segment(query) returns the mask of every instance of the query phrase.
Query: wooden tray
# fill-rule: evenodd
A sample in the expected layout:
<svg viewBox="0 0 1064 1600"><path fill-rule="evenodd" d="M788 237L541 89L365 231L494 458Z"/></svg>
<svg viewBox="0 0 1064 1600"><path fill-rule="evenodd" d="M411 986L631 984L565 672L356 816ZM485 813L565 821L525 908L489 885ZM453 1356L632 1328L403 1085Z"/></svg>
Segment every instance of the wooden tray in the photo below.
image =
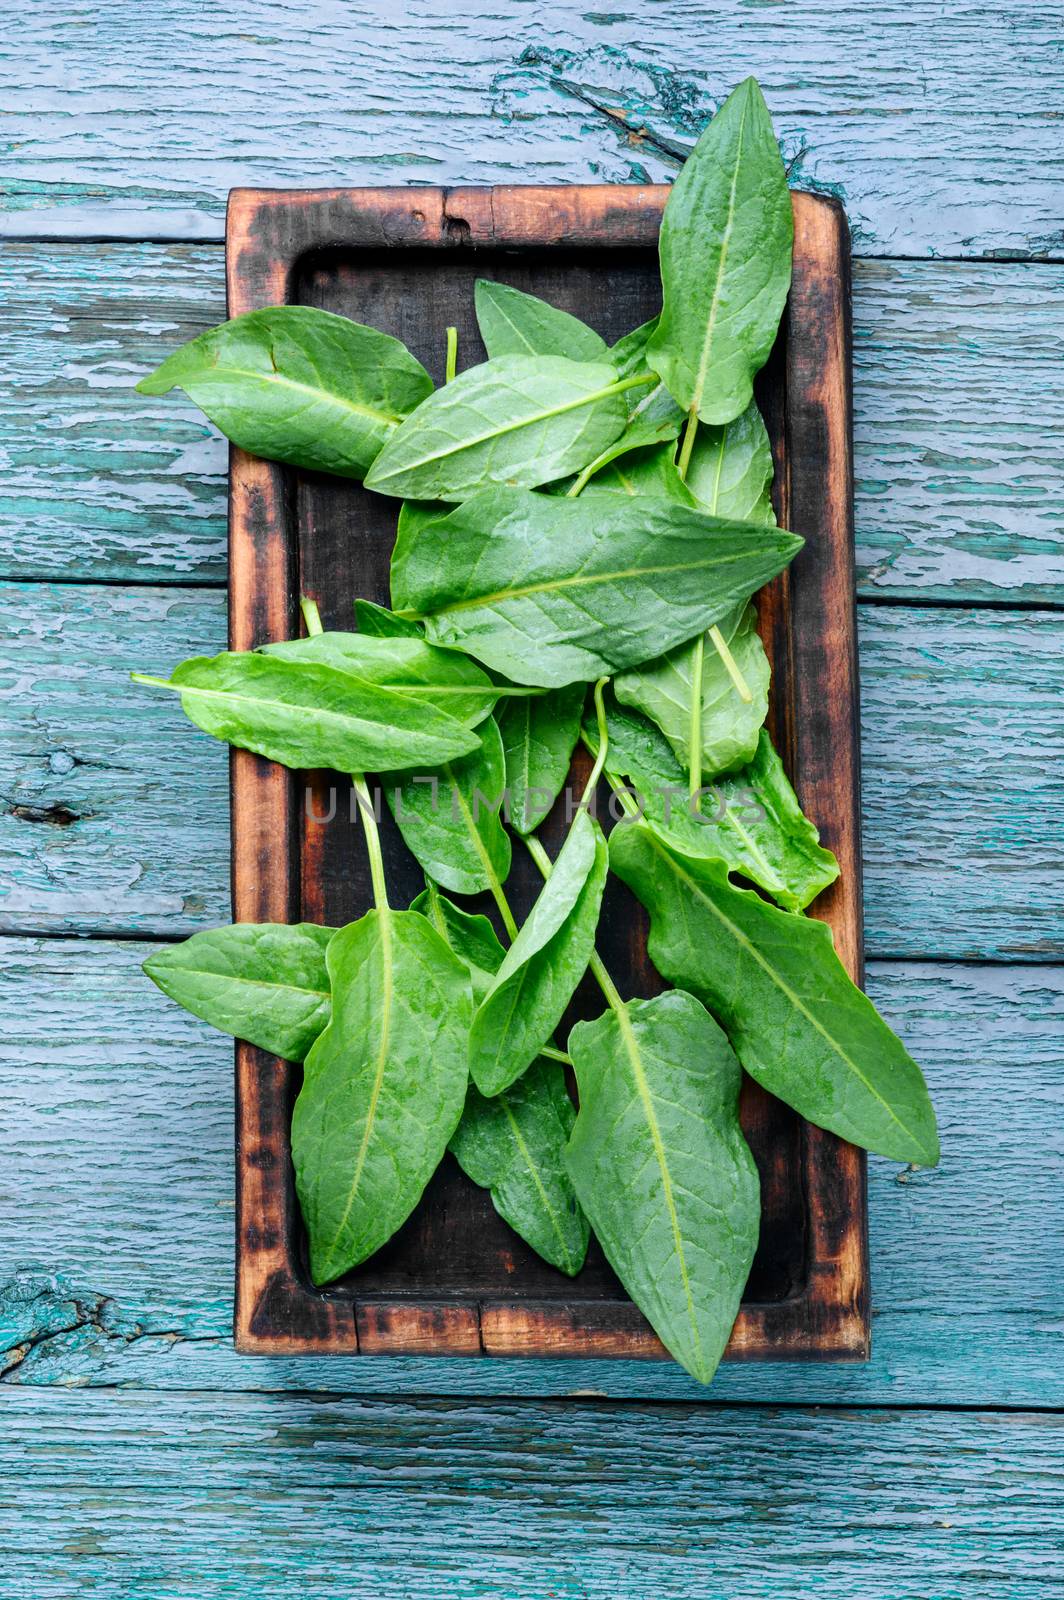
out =
<svg viewBox="0 0 1064 1600"><path fill-rule="evenodd" d="M593 1244L585 1268L574 1281L545 1264L513 1234L448 1156L407 1225L379 1255L323 1293L310 1283L290 1161L289 1124L301 1070L238 1043L236 1343L242 1351L280 1354L337 1352L557 1356L662 1357L664 1350ZM660 303L655 249L665 187L578 186L549 188L233 191L227 217L229 315L284 302L318 305L394 333L442 380L445 326L458 326L460 366L484 359L472 309L475 277L497 277L582 315L611 341L654 314ZM783 329L759 389L775 452L777 516L809 541L789 571L761 594L761 628L773 664L772 732L803 803L841 862L842 881L816 903L850 972L861 981L858 713L853 574L848 230L836 202L796 192L794 278ZM865 1358L870 1337L863 1153L802 1121L748 1081L742 1116L763 1180L763 1235L728 1353L732 1358ZM300 590L318 599L327 627L351 628L356 594L385 603L397 502L369 494L359 485L283 469L232 450L230 481L230 637L236 649L297 635ZM327 773L299 776L238 750L232 760L233 906L236 920L347 923L372 903L364 849L349 808L347 780ZM645 955L646 916L623 886L610 881L598 944L623 994L649 996L662 988ZM382 831L393 904L407 904L424 882L386 813ZM523 912L533 899L539 876L523 852L516 852L508 891ZM602 1000L594 990L578 994L572 1016L598 1014ZM332 790L337 813L328 825L307 820L328 815ZM560 838L553 818L545 828L554 849Z"/></svg>

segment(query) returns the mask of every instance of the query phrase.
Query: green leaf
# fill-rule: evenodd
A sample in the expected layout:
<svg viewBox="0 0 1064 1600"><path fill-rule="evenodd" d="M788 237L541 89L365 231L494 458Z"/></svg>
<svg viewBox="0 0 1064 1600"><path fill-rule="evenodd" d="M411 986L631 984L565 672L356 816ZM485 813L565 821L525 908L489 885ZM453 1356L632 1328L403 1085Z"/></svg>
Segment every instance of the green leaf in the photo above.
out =
<svg viewBox="0 0 1064 1600"><path fill-rule="evenodd" d="M470 1180L489 1190L497 1213L544 1259L571 1277L580 1271L585 1259L589 1240L589 1224L578 1202L564 1162L565 1147L576 1116L565 1086L564 1069L557 1063L541 1059L533 1063L518 1083L497 1096L488 1099L470 1084L463 1116L449 1147Z"/></svg>
<svg viewBox="0 0 1064 1600"><path fill-rule="evenodd" d="M813 1123L894 1160L934 1165L940 1156L934 1114L921 1071L863 993L851 981L834 950L830 932L825 923L788 914L729 884L724 862L679 856L643 825L616 828L610 840L610 864L651 913L650 957L665 980L694 992L718 1015L746 1071L767 1089Z"/></svg>
<svg viewBox="0 0 1064 1600"><path fill-rule="evenodd" d="M506 1222L547 1261L571 1275L582 1266L588 1242L588 1226L578 1205L564 1163L564 1147L575 1117L560 1065L542 1059L534 1063L517 1083L489 1100L470 1084L462 1117L450 1145L451 1151L472 1181L489 1189L496 1209ZM431 881L410 909L421 911L469 969L475 1003L483 998L506 954L487 917L466 913L449 901Z"/></svg>
<svg viewBox="0 0 1064 1600"><path fill-rule="evenodd" d="M534 296L493 280L477 279L474 288L476 318L488 356L493 359L508 355L535 355L558 356L581 362L608 361L607 344L596 332L579 319Z"/></svg>
<svg viewBox="0 0 1064 1600"><path fill-rule="evenodd" d="M178 691L186 715L200 728L218 738L299 770L322 767L348 773L409 768L414 761L430 766L477 749L480 738L455 717L417 697L370 683L320 663L287 660L256 652L226 652L214 657L191 658L177 666L169 682L137 675L137 680Z"/></svg>
<svg viewBox="0 0 1064 1600"><path fill-rule="evenodd" d="M668 498L687 506L697 506L696 500L679 474L675 461L675 449L670 443L646 448L630 449L610 462L593 476L581 491L581 498L586 499L608 494L625 496L630 499L647 495Z"/></svg>
<svg viewBox="0 0 1064 1600"><path fill-rule="evenodd" d="M570 1039L581 1105L567 1153L567 1165L579 1200L612 1268L671 1354L701 1383L710 1382L730 1335L757 1244L760 1209L758 1174L738 1122L739 1065L722 1032L692 995L674 992L628 1005L573 1028Z"/></svg>
<svg viewBox="0 0 1064 1600"><path fill-rule="evenodd" d="M503 742L511 824L521 835L533 832L545 818L565 783L580 729L585 692L584 684L573 684L540 696L508 699L497 719Z"/></svg>
<svg viewBox="0 0 1064 1600"><path fill-rule="evenodd" d="M515 1082L548 1043L589 964L608 867L608 850L600 828L583 810L576 817L550 875L496 975L492 987L478 1005L470 1037L470 1073L476 1085L486 1095L495 1095Z"/></svg>
<svg viewBox="0 0 1064 1600"><path fill-rule="evenodd" d="M491 719L481 728L481 745L470 757L441 764L438 773L409 772L398 784L385 786L385 795L405 842L428 876L453 892L471 894L482 892L507 879L511 862L511 845L499 815L505 804L505 764L501 737L496 723Z"/></svg>
<svg viewBox="0 0 1064 1600"><path fill-rule="evenodd" d="M607 767L611 776L632 786L644 817L667 842L682 854L723 860L728 868L764 888L781 907L795 912L804 908L840 874L834 855L820 845L817 830L803 814L767 732L762 728L755 759L736 774L713 781L698 813L689 804L687 774L657 726L641 714L611 702L606 706L609 743ZM593 749L597 749L597 731L591 718L583 729Z"/></svg>
<svg viewBox="0 0 1064 1600"><path fill-rule="evenodd" d="M423 635L420 625L400 617L388 609L364 599L356 598L354 607L357 628L362 635L383 638L406 638L421 639Z"/></svg>
<svg viewBox="0 0 1064 1600"><path fill-rule="evenodd" d="M664 306L647 349L648 362L686 412L694 408L705 423L726 423L744 411L752 398L752 380L771 350L790 283L793 224L786 175L765 101L754 78L740 83L704 131L672 187L662 219L659 246Z"/></svg>
<svg viewBox="0 0 1064 1600"><path fill-rule="evenodd" d="M301 1061L329 1020L331 1006L325 951L336 930L307 923L291 924L238 924L197 933L182 943L161 948L144 962L143 970L166 995L212 1026L287 1060Z"/></svg>
<svg viewBox="0 0 1064 1600"><path fill-rule="evenodd" d="M434 647L420 638L400 636L386 637L363 633L330 631L313 636L264 646L257 652L288 662L318 664L354 676L357 680L392 690L416 704L438 707L468 726L476 725L489 714L502 692L469 657Z"/></svg>
<svg viewBox="0 0 1064 1600"><path fill-rule="evenodd" d="M770 526L776 525L770 491L775 471L768 434L756 404L752 402L745 411L732 421L721 426L701 425L697 431L686 477L687 486L699 502L715 514Z"/></svg>
<svg viewBox="0 0 1064 1600"><path fill-rule="evenodd" d="M397 425L433 392L432 378L399 340L377 330L315 308L282 305L249 313L213 328L179 349L136 386L139 392L157 396L179 386L229 439L254 455L340 476L362 478Z"/></svg>
<svg viewBox="0 0 1064 1600"><path fill-rule="evenodd" d="M756 628L755 608L748 604L721 621L720 629L753 695L749 703L739 697L721 658L711 644L706 644L702 668L702 771L705 779L748 763L756 751L761 727L767 714L770 666ZM687 763L694 653L687 643L660 659L616 676L613 686L618 700L643 712L661 729L678 759Z"/></svg>
<svg viewBox="0 0 1064 1600"><path fill-rule="evenodd" d="M492 984L495 975L505 956L505 950L488 918L480 914L469 913L457 906L445 896L431 879L426 879L426 887L411 904L410 909L424 915L457 956L467 965L470 975L474 1003L478 1004Z"/></svg>
<svg viewBox="0 0 1064 1600"><path fill-rule="evenodd" d="M569 499L498 488L481 492L437 525L433 539L398 540L392 562L392 603L398 611L421 616L432 642L465 650L516 682L554 687L607 674L658 656L728 615L748 595L786 566L803 542L795 535L711 517L699 510L648 496L635 518L624 501Z"/></svg>
<svg viewBox="0 0 1064 1600"><path fill-rule="evenodd" d="M492 482L534 487L581 468L621 434L629 417L623 393L613 393L617 380L614 368L604 362L582 363L555 356L510 355L467 370L429 397L389 440L366 477L367 487L399 497L461 501Z"/></svg>
<svg viewBox="0 0 1064 1600"><path fill-rule="evenodd" d="M655 317L618 340L610 351L619 378L623 379L646 371L648 367L648 345L657 329L659 319ZM645 418L653 417L661 421L668 419L675 421L677 431L670 436L675 437L684 419L684 412L669 393L664 383L659 381L656 385L627 391L630 412L634 418L637 413Z"/></svg>
<svg viewBox="0 0 1064 1600"><path fill-rule="evenodd" d="M318 1285L331 1281L372 1255L409 1217L445 1151L461 1115L467 1083L467 1042L472 1002L467 970L426 920L416 913L374 910L336 934L326 954L333 999L333 1018L306 1058L303 1084L292 1117L292 1148L298 1194L309 1238L311 1275Z"/></svg>

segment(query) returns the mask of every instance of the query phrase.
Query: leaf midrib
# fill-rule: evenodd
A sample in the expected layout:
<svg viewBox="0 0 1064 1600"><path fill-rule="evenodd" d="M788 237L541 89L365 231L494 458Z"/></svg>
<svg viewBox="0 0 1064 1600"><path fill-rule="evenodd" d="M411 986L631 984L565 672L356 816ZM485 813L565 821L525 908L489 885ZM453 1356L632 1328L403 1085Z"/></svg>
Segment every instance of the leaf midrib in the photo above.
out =
<svg viewBox="0 0 1064 1600"><path fill-rule="evenodd" d="M573 1265L573 1258L556 1212L550 1201L549 1195L540 1177L538 1168L524 1139L504 1091L499 1097L501 1106L510 1126L513 1138L532 1178L558 1243L561 1256L569 1265Z"/></svg>
<svg viewBox="0 0 1064 1600"><path fill-rule="evenodd" d="M735 220L735 199L741 162L745 122L750 102L749 94L744 101L738 129L732 178L729 195L727 220L723 233L716 280L706 326L695 384L692 405L696 411L700 410L707 378L715 325L726 269L728 251Z"/></svg>
<svg viewBox="0 0 1064 1600"><path fill-rule="evenodd" d="M704 1354L690 1283L668 1161L650 1090L643 1067L638 1043L626 1003L613 1009L631 1066L661 1175L664 1198L669 1217L685 1297L687 1313L700 1363Z"/></svg>
<svg viewBox="0 0 1064 1600"><path fill-rule="evenodd" d="M326 402L373 421L381 423L393 429L398 427L403 418L346 398L334 391L301 383L278 372L267 373L253 369L244 369L227 363L212 366L199 376L206 377L232 376L248 379L291 390L311 397L319 403ZM193 376L188 381L196 381Z"/></svg>
<svg viewBox="0 0 1064 1600"><path fill-rule="evenodd" d="M737 925L714 903L695 880L660 845L651 832L646 831L645 835L654 850L678 878L682 880L751 957L799 1013L803 1016L886 1112L891 1122L922 1147L925 1140L902 1120L839 1042L825 1028Z"/></svg>

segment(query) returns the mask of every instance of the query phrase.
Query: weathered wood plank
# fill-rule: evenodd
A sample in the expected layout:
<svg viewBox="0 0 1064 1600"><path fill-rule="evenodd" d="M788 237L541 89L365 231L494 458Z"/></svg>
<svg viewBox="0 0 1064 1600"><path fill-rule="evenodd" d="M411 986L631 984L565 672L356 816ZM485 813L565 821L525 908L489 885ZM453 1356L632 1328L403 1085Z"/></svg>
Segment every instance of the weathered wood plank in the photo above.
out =
<svg viewBox="0 0 1064 1600"><path fill-rule="evenodd" d="M21 932L135 933L168 938L228 920L228 787L226 750L188 725L174 696L128 684L130 668L163 673L183 657L224 647L224 595L200 590L26 584L0 586L0 681L9 702L5 728L0 733L0 848L10 866L0 888L0 929ZM1061 883L1059 759L1063 616L1047 613L933 611L878 606L861 608L866 945L871 956L1043 959L1064 952L1064 894Z"/></svg>
<svg viewBox="0 0 1064 1600"><path fill-rule="evenodd" d="M0 58L0 93L7 141L18 150L18 177L7 181L4 229L25 237L221 237L225 191L235 185L287 187L397 182L642 181L670 176L707 115L738 79L755 72L765 88L795 183L821 186L846 199L862 254L1032 255L1061 250L1057 118L1063 82L1056 9L1044 0L1014 11L976 0L951 0L923 9L898 0L800 0L787 6L671 0L656 4L652 31L641 8L582 12L564 0L545 0L531 13L449 0L421 0L402 8L363 2L296 9L277 0L214 5L207 14L192 0L165 0L146 29L141 6L76 0L59 10L47 0L28 0Z"/></svg>
<svg viewBox="0 0 1064 1600"><path fill-rule="evenodd" d="M990 600L1031 605L1064 600L1064 545L1059 508L1064 497L1064 411L1051 400L1062 354L1059 309L1064 288L1064 267L927 262L858 262L854 282L856 509L859 595L871 598ZM131 384L169 350L225 316L222 254L214 247L7 245L0 249L0 290L9 382L0 397L4 473L0 486L0 572L4 576L163 582L224 581L226 448L194 408L174 395L161 400L135 395Z"/></svg>
<svg viewBox="0 0 1064 1600"><path fill-rule="evenodd" d="M871 1161L869 1197L873 1290L873 1353L870 1365L724 1366L707 1393L671 1363L383 1359L260 1359L235 1356L231 1346L232 1212L232 1055L230 1043L164 999L138 971L148 946L128 943L9 939L0 962L0 1032L11 1042L0 1133L8 1164L0 1204L7 1279L0 1294L1 1345L8 1384L75 1384L473 1394L564 1394L587 1389L617 1397L908 1404L1064 1405L1058 1260L1064 1196L1059 1149L1047 1132L1055 1123L1064 996L1064 969L872 964L869 990L926 1069L941 1120L944 1156L940 1170L912 1173L880 1160Z"/></svg>
<svg viewBox="0 0 1064 1600"><path fill-rule="evenodd" d="M164 1600L218 1600L244 1593L297 1593L306 1600L346 1593L396 1600L512 1600L644 1600L830 1596L835 1600L861 1600L883 1592L883 1573L898 1600L978 1594L981 1600L1057 1594L1063 1577L1061 1500L1064 1418L1027 1413L999 1416L888 1411L831 1412L516 1404L465 1405L259 1395L9 1395L1 1450L6 1570L17 1591L44 1598L146 1593Z"/></svg>

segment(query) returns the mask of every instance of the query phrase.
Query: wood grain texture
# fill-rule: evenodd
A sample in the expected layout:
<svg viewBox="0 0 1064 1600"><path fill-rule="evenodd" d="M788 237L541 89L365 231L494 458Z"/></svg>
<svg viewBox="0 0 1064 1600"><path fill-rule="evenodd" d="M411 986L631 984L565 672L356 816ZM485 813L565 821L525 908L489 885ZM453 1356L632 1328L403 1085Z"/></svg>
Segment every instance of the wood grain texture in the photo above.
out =
<svg viewBox="0 0 1064 1600"><path fill-rule="evenodd" d="M1024 1413L993 1417L882 1411L756 1411L731 1408L488 1405L255 1395L37 1394L9 1395L0 1458L4 1471L5 1569L17 1592L41 1597L151 1595L162 1600L218 1600L264 1592L321 1600L343 1591L390 1600L694 1600L770 1596L775 1600L865 1600L880 1593L888 1560L890 1594L901 1600L977 1595L983 1600L1059 1595L1064 1569L1061 1551L1064 1418Z"/></svg>
<svg viewBox="0 0 1064 1600"><path fill-rule="evenodd" d="M131 667L164 674L184 656L225 648L224 595L179 589L27 584L0 586L0 686L7 697L0 741L0 848L8 867L0 888L0 929L176 937L229 920L226 752L190 726L173 696L127 683ZM871 956L1049 959L1064 952L1060 836L1060 716L1064 620L1053 614L943 611L877 606L860 610L866 945Z"/></svg>
<svg viewBox="0 0 1064 1600"><path fill-rule="evenodd" d="M1016 11L979 0L954 0L915 9L901 0L800 0L782 7L721 0L708 16L702 0L658 0L651 30L640 7L584 11L563 0L518 8L459 0L412 0L402 7L360 0L295 8L281 0L223 0L206 12L192 0L169 0L153 9L150 29L134 0L74 0L59 11L47 0L28 0L0 58L5 140L19 152L18 172L6 182L5 232L23 236L221 238L226 190L233 186L316 186L336 184L639 181L667 179L722 96L749 72L761 78L794 182L843 197L855 227L859 254L1037 255L1061 251L1057 119L1063 79L1056 8L1042 0Z"/></svg>
<svg viewBox="0 0 1064 1600"><path fill-rule="evenodd" d="M0 1034L10 1041L0 1134L9 1153L0 1199L0 1234L5 1241L0 1317L7 1383L410 1393L562 1395L589 1389L614 1396L854 1403L1064 1406L1058 1258L1064 1199L1059 1143L1045 1136L1058 1120L1064 968L871 964L869 992L926 1070L941 1122L944 1154L941 1169L914 1174L878 1158L869 1162L870 1237L873 1268L873 1347L870 1365L725 1365L707 1393L670 1363L240 1358L232 1349L232 1054L230 1042L165 999L138 971L151 946L107 941L7 939L0 953Z"/></svg>
<svg viewBox="0 0 1064 1600"><path fill-rule="evenodd" d="M1064 602L1064 409L1056 401L1056 377L1064 348L1060 328L1064 267L967 263L858 261L854 271L856 537L858 597L1034 604ZM176 392L162 398L139 396L132 385L167 352L225 317L222 251L214 246L9 244L0 251L0 301L8 379L0 395L4 471L0 483L0 576L176 583L225 581L226 446L201 415Z"/></svg>

